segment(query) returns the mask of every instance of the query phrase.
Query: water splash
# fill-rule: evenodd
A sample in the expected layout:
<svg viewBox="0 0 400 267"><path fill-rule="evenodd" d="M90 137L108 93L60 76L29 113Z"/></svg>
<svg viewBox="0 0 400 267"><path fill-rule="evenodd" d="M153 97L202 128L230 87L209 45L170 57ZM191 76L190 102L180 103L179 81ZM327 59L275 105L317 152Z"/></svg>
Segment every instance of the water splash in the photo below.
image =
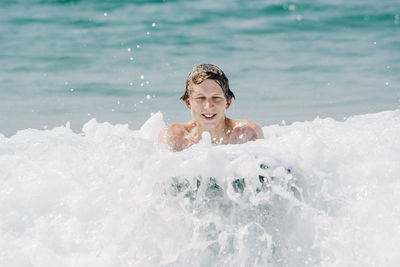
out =
<svg viewBox="0 0 400 267"><path fill-rule="evenodd" d="M206 146L199 144L181 152L173 153L154 142L159 129L164 126L161 113L156 114L138 130L132 130L126 125L113 125L90 120L79 134L72 132L69 124L49 130L24 130L9 138L0 135L0 265L9 266L156 266L344 266L351 265L374 266L396 266L400 260L394 249L400 240L398 222L400 214L396 204L400 201L397 191L400 187L398 179L400 151L400 110L347 118L344 122L321 118L310 122L299 122L286 126L273 125L263 128L265 139L240 145Z"/></svg>

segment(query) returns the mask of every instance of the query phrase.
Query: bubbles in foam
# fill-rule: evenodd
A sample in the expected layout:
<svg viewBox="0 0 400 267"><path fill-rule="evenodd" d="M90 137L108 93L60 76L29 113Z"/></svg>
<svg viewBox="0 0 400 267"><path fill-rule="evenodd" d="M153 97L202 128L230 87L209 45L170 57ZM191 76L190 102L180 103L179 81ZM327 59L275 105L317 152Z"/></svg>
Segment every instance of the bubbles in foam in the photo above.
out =
<svg viewBox="0 0 400 267"><path fill-rule="evenodd" d="M209 132L208 131L204 131L201 135L201 143L207 145L211 145L211 136Z"/></svg>
<svg viewBox="0 0 400 267"><path fill-rule="evenodd" d="M395 248L400 241L398 225L400 211L398 207L400 184L398 180L400 153L400 110L347 118L343 123L328 118L288 125L273 125L263 128L265 139L238 145L212 145L209 137L207 146L200 144L178 153L169 152L165 147L155 143L159 131L165 124L161 113L156 113L138 130L129 129L128 125L113 125L90 120L79 134L72 132L69 124L49 130L24 129L8 139L0 134L0 266L87 266L239 266L397 266L400 260Z"/></svg>

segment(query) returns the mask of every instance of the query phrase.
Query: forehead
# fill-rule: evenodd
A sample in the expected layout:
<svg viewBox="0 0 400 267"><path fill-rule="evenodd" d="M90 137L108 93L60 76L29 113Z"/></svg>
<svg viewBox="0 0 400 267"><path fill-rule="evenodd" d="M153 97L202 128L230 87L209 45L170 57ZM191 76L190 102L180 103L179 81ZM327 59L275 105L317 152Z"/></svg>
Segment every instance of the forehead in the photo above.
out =
<svg viewBox="0 0 400 267"><path fill-rule="evenodd" d="M223 94L223 91L220 85L215 81L210 79L207 79L202 82L203 83L197 84L193 84L191 89L191 93L194 94Z"/></svg>

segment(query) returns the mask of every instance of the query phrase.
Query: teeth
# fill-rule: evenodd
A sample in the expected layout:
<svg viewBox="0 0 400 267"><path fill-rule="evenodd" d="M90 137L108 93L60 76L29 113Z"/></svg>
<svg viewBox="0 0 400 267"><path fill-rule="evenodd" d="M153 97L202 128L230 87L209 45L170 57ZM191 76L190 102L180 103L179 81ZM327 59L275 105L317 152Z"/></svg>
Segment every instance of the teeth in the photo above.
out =
<svg viewBox="0 0 400 267"><path fill-rule="evenodd" d="M204 114L205 117L210 118L214 116L215 115L208 115Z"/></svg>

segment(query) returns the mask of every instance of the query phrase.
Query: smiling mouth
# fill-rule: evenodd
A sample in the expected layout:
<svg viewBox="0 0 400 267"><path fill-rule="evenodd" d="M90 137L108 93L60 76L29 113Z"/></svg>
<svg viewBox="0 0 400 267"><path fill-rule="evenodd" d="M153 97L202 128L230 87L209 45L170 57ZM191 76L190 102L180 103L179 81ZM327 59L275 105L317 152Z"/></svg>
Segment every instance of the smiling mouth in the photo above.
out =
<svg viewBox="0 0 400 267"><path fill-rule="evenodd" d="M217 114L202 114L202 116L208 120L209 120L213 119L216 115Z"/></svg>

